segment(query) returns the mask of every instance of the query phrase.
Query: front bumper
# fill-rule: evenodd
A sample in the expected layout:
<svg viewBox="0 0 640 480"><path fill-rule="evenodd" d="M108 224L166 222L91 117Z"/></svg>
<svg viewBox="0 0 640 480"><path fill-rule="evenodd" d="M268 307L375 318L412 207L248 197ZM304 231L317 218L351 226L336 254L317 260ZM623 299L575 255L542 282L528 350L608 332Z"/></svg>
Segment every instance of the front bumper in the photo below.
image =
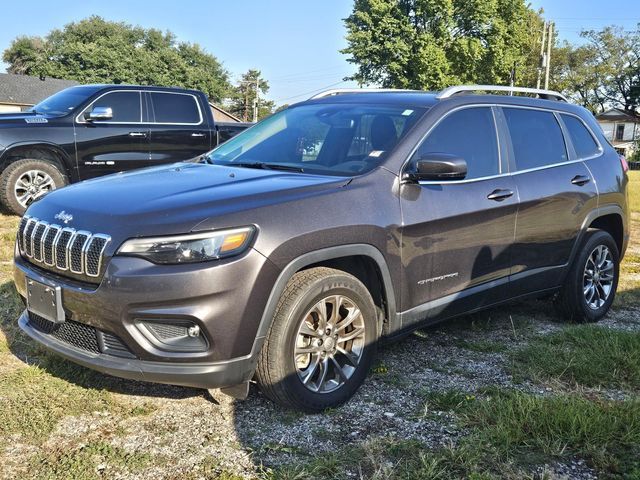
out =
<svg viewBox="0 0 640 480"><path fill-rule="evenodd" d="M218 388L232 386L251 380L255 365L250 357L236 359L213 363L197 363L179 364L167 362L154 362L135 359L127 359L104 354L92 354L69 345L39 331L29 323L28 315L25 309L18 321L20 328L29 336L43 345L50 350L73 362L109 375L128 379L200 388Z"/></svg>
<svg viewBox="0 0 640 480"><path fill-rule="evenodd" d="M53 286L61 286L62 300L67 322L89 326L96 331L114 335L131 352L130 359L100 351L89 351L50 335L31 321L27 311L19 318L19 325L29 336L51 350L74 362L111 375L132 379L202 388L212 388L232 386L251 380L258 355L253 350L259 322L273 284L279 272L267 259L251 248L242 256L206 265L159 266L135 257L113 257L99 286L86 285L57 275L26 262L17 253L14 264L14 279L19 295L26 297L26 277ZM208 342L207 350L200 352L181 352L161 350L147 340L138 327L139 322L146 319L187 320L198 325Z"/></svg>

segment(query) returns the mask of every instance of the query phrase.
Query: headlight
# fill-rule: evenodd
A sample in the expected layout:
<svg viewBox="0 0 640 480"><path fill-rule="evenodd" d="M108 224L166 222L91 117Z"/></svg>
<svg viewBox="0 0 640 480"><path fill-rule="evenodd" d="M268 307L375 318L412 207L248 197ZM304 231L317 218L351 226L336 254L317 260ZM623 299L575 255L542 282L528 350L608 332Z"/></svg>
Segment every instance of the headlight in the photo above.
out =
<svg viewBox="0 0 640 480"><path fill-rule="evenodd" d="M120 248L116 254L120 255L138 256L159 264L171 264L204 262L240 254L247 249L255 230L252 226L232 229L197 233L166 237L143 238L127 240Z"/></svg>

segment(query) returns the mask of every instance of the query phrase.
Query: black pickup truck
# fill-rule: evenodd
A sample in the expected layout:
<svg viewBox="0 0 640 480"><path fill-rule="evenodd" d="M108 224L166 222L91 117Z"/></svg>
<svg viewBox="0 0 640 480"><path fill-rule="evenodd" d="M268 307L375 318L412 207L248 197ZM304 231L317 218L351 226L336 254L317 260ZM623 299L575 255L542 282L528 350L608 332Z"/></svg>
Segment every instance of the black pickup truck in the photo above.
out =
<svg viewBox="0 0 640 480"><path fill-rule="evenodd" d="M215 122L206 95L200 91L147 86L83 85L66 89L46 99L27 112L0 114L0 202L13 213L22 214L30 203L49 191L67 184L107 174L160 164L186 160L203 154L246 128L249 124Z"/></svg>

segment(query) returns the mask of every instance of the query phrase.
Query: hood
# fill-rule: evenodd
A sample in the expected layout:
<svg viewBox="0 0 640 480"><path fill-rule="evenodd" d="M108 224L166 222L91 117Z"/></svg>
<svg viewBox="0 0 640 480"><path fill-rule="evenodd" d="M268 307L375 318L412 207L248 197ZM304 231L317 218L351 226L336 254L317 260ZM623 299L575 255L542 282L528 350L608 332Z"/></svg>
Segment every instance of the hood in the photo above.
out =
<svg viewBox="0 0 640 480"><path fill-rule="evenodd" d="M128 173L112 175L75 184L52 192L30 206L26 214L54 223L62 223L54 217L63 210L74 217L65 226L113 236L120 231L125 237L174 234L192 231L200 223L210 218L266 206L279 204L332 188L339 188L348 182L349 178L221 166L205 164L180 163L167 166L144 169Z"/></svg>
<svg viewBox="0 0 640 480"><path fill-rule="evenodd" d="M0 113L0 127L10 125L16 125L39 124L48 123L50 119L55 118L54 116L31 112L14 112L12 113Z"/></svg>

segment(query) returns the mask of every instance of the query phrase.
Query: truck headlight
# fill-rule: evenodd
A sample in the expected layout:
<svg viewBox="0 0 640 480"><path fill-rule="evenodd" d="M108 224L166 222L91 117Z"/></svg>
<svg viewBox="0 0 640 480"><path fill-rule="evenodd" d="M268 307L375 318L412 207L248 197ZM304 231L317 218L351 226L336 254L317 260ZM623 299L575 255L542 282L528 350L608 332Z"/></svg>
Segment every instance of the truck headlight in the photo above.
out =
<svg viewBox="0 0 640 480"><path fill-rule="evenodd" d="M173 264L205 262L240 254L248 248L255 231L253 226L181 235L167 237L137 238L128 240L117 250L117 255L136 256L141 257L158 264Z"/></svg>

